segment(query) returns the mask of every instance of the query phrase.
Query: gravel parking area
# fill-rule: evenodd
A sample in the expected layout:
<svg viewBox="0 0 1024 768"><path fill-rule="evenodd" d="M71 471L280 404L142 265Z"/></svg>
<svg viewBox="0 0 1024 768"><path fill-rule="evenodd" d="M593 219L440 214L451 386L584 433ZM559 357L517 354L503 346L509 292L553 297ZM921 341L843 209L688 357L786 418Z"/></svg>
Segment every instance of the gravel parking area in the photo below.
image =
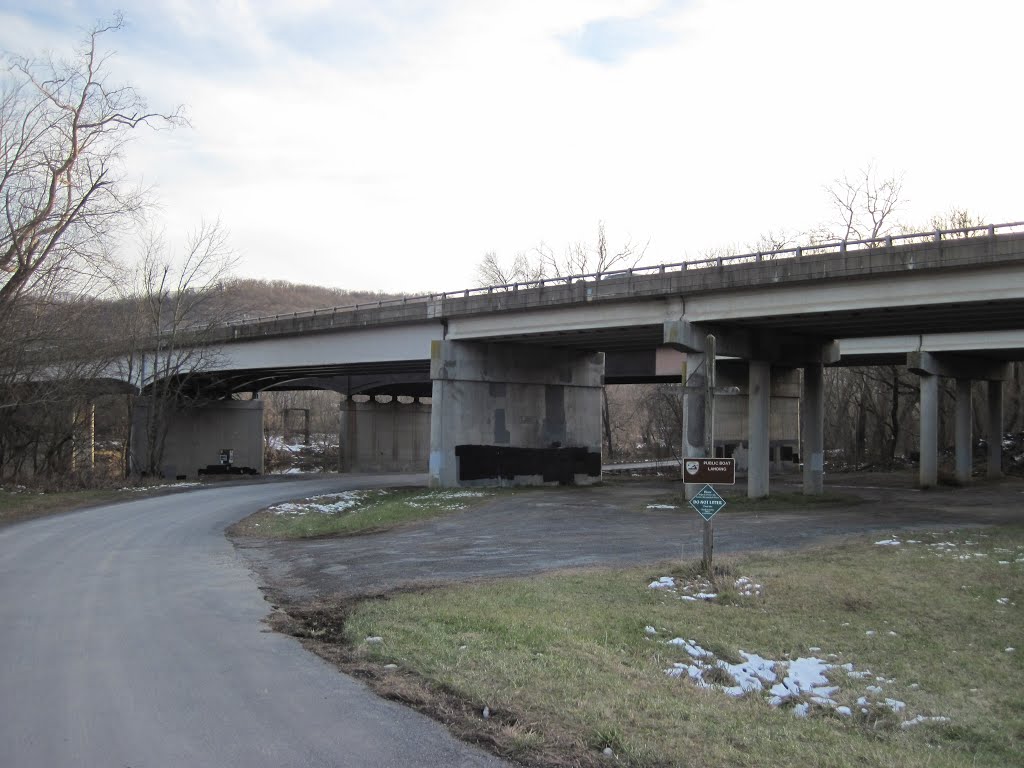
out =
<svg viewBox="0 0 1024 768"><path fill-rule="evenodd" d="M647 508L679 490L679 484L663 478L611 482L603 486L584 488L541 488L497 495L493 501L467 511L373 535L282 541L235 539L236 548L257 572L263 585L286 602L300 602L317 597L349 597L382 593L405 587L506 576L573 567L638 564L682 557L700 557L702 519L690 509ZM829 490L859 496L862 503L852 505L731 512L727 510L715 517L716 554L801 547L845 535L927 527L962 527L1024 520L1024 482L1019 479L923 492L912 489L905 475L863 474L833 477ZM797 492L797 477L773 485L773 492Z"/></svg>

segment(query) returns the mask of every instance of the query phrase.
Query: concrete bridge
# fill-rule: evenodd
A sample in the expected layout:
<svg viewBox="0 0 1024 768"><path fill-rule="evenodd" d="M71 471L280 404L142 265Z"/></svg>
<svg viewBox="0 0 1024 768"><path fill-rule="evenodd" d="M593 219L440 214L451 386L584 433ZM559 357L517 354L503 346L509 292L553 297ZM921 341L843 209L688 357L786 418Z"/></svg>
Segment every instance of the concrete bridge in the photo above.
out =
<svg viewBox="0 0 1024 768"><path fill-rule="evenodd" d="M689 374L684 442L691 457L703 453L703 391L706 334L715 334L720 367L747 396L750 496L767 495L771 391L800 386L805 492L821 492L823 468L823 365L906 364L921 377L921 485L937 482L938 377L957 379L956 442L958 477L969 480L971 453L971 381L987 380L990 434L1002 433L1002 388L1010 361L1024 359L1024 224L1018 223L840 243L467 290L265 318L224 326L213 340L215 365L192 379L199 391L221 395L278 389L329 388L349 395L363 393L430 397L429 468L433 483L446 486L497 480L590 482L600 478L600 396L603 383L678 381L684 361ZM990 440L990 470L1000 467L999 440ZM234 402L231 422L260 405ZM359 422L359 407L348 398L348 424ZM387 418L397 426L403 413L396 403ZM426 410L420 407L412 421L424 424Z"/></svg>

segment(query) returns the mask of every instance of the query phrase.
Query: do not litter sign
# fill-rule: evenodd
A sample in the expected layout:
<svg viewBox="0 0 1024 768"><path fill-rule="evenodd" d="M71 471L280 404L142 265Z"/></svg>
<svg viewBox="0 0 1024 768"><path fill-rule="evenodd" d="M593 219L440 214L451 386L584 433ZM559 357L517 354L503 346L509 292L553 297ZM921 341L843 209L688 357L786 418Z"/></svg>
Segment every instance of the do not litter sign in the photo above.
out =
<svg viewBox="0 0 1024 768"><path fill-rule="evenodd" d="M713 487L709 485L705 485L694 497L689 500L689 504L707 521L710 521L714 515L726 506L726 501L717 493Z"/></svg>

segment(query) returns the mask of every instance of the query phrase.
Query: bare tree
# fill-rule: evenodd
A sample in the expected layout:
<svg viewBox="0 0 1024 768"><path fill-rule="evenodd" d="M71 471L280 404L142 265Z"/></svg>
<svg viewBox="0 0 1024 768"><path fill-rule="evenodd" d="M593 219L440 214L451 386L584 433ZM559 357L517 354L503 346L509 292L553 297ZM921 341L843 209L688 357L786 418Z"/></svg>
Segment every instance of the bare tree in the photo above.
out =
<svg viewBox="0 0 1024 768"><path fill-rule="evenodd" d="M594 245L578 242L566 246L562 254L558 254L543 241L534 249L532 257L521 252L516 255L511 265L504 265L493 251L487 252L477 268L478 286L495 286L538 281L544 279L562 279L577 275L600 273L617 269L627 269L635 267L645 256L649 241L641 245L628 238L618 249L610 250L603 221L598 221L597 241Z"/></svg>
<svg viewBox="0 0 1024 768"><path fill-rule="evenodd" d="M833 213L833 218L815 232L815 239L826 240L862 240L883 237L896 228L895 214L906 201L902 198L903 175L882 176L874 164L867 164L854 176L844 175L825 188Z"/></svg>
<svg viewBox="0 0 1024 768"><path fill-rule="evenodd" d="M228 245L226 233L220 224L203 222L188 236L180 258L174 258L162 233L148 233L142 244L142 255L135 282L127 299L130 315L126 320L128 351L124 358L124 376L147 385L143 424L134 424L126 444L144 435L145 444L133 446L136 453L146 457L144 464L130 469L156 475L161 465L169 418L175 408L201 394L194 385L196 380L217 361L216 352L209 342L212 332L226 321L222 305L213 300L236 264L238 258ZM132 420L139 418L138 409L132 409Z"/></svg>
<svg viewBox="0 0 1024 768"><path fill-rule="evenodd" d="M543 265L538 262L532 262L524 252L517 253L510 266L503 264L494 251L488 251L477 268L477 281L480 286L500 286L537 281L544 277Z"/></svg>
<svg viewBox="0 0 1024 768"><path fill-rule="evenodd" d="M111 234L144 205L144 195L124 182L123 151L133 129L145 124L160 127L183 123L182 113L159 114L148 110L144 99L131 85L111 85L108 69L111 54L98 50L99 37L123 26L120 15L113 22L93 28L71 60L11 56L0 94L0 255L0 309L63 269L68 277L90 272L91 265L109 252L104 246Z"/></svg>
<svg viewBox="0 0 1024 768"><path fill-rule="evenodd" d="M649 241L642 244L635 242L629 236L619 248L613 250L609 248L604 222L599 220L596 242L593 246L580 242L567 246L560 257L551 247L543 242L535 249L544 277L563 278L575 275L601 273L617 269L629 269L635 267L645 256Z"/></svg>
<svg viewBox="0 0 1024 768"><path fill-rule="evenodd" d="M0 464L16 473L26 468L37 477L61 470L75 412L96 394L91 381L102 375L110 359L110 325L91 304L91 296L102 290L111 270L114 237L146 206L145 192L127 182L123 151L135 128L144 125L160 128L184 123L180 110L165 115L150 111L140 93L130 85L113 84L109 69L111 54L100 49L101 37L122 27L120 15L93 28L70 57L5 55L6 66L0 74L0 371Z"/></svg>

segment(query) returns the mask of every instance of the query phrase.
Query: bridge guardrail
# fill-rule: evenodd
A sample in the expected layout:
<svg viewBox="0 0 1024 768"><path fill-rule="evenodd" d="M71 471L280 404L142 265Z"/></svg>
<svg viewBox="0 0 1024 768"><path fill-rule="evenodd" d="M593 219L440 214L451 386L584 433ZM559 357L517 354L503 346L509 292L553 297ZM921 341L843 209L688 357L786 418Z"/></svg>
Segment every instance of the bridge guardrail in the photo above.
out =
<svg viewBox="0 0 1024 768"><path fill-rule="evenodd" d="M860 252L882 247L888 248L898 245L920 244L976 238L993 238L997 235L1024 232L1024 221L1000 224L936 230L849 241L841 240L817 243L763 252L756 252L598 272L542 278L534 280L413 296L267 316L230 322L224 327L231 329L269 325L286 320L313 319L361 310L429 304L435 302L558 286L569 286L581 283L596 283L615 278L629 278L726 267L741 264L783 259Z"/></svg>

